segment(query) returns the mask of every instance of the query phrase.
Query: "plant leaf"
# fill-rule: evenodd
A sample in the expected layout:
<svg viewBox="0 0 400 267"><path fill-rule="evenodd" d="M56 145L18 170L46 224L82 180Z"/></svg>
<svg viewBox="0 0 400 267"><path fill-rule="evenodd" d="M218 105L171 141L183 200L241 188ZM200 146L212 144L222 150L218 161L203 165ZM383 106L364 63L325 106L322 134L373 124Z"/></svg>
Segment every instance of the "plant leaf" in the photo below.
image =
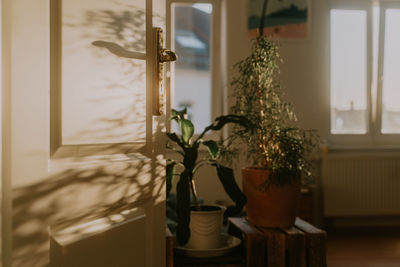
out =
<svg viewBox="0 0 400 267"><path fill-rule="evenodd" d="M171 140L179 145L179 146L183 147L182 141L180 139L177 135L176 133L166 133L167 137Z"/></svg>
<svg viewBox="0 0 400 267"><path fill-rule="evenodd" d="M214 124L213 125L212 130L220 130L225 124L229 123L233 123L241 125L243 127L247 128L251 128L252 123L245 117L244 116L234 115L225 115L223 116L217 117Z"/></svg>
<svg viewBox="0 0 400 267"><path fill-rule="evenodd" d="M196 141L201 139L207 132L211 130L216 131L222 129L227 123L231 123L238 124L247 129L253 129L252 125L253 125L250 120L243 116L237 115L226 115L218 117L217 117L213 123L205 128L204 130L199 136Z"/></svg>
<svg viewBox="0 0 400 267"><path fill-rule="evenodd" d="M187 113L187 109L186 106L183 110L179 111L178 111L174 109L171 110L171 120L182 119L184 118Z"/></svg>
<svg viewBox="0 0 400 267"><path fill-rule="evenodd" d="M175 166L177 163L174 161L172 161L166 165L166 197L168 200L170 193L170 192L172 188L173 176L174 176Z"/></svg>
<svg viewBox="0 0 400 267"><path fill-rule="evenodd" d="M224 188L224 189L228 195L235 203L235 207L232 207L226 211L225 216L232 216L240 213L247 201L246 197L240 189L237 184L235 180L233 170L230 168L223 166L219 164L212 164L216 167L218 176Z"/></svg>
<svg viewBox="0 0 400 267"><path fill-rule="evenodd" d="M193 123L189 120L185 119L181 119L180 124L181 131L182 137L182 141L183 139L184 143L188 144L194 133L194 127Z"/></svg>
<svg viewBox="0 0 400 267"><path fill-rule="evenodd" d="M207 146L209 152L213 159L217 158L219 155L220 150L218 144L213 140L207 140L209 141L204 141L202 144L206 146Z"/></svg>
<svg viewBox="0 0 400 267"><path fill-rule="evenodd" d="M184 167L188 170L193 170L196 164L196 162L198 158L198 149L195 147L191 147L187 148L184 148L184 152L185 156L184 155L183 161Z"/></svg>
<svg viewBox="0 0 400 267"><path fill-rule="evenodd" d="M188 242L190 235L189 222L190 224L190 188L189 181L191 173L185 170L181 175L179 181L177 185L177 204L176 208L178 220L177 230L176 234L177 240L180 245L184 245Z"/></svg>

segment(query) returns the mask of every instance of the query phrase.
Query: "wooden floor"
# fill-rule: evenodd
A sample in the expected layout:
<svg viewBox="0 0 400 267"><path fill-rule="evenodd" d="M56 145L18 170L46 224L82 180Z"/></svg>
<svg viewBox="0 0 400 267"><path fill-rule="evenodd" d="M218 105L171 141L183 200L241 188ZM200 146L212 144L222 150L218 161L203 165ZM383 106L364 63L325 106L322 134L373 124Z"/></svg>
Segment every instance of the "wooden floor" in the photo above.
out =
<svg viewBox="0 0 400 267"><path fill-rule="evenodd" d="M328 267L400 267L400 228L373 229L369 228L367 229L355 229L327 230L328 237L327 244L327 263Z"/></svg>

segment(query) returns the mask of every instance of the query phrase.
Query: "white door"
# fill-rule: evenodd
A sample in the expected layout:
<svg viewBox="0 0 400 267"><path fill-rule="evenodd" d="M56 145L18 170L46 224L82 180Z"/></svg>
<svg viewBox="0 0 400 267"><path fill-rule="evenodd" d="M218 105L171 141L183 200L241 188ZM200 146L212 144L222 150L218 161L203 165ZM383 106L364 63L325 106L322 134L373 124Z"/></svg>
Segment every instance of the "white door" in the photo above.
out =
<svg viewBox="0 0 400 267"><path fill-rule="evenodd" d="M165 193L163 135L166 115L155 116L156 95L156 52L153 26L165 27L165 0L2 0L2 187L2 267L19 266L46 266L49 262L49 246L51 242L52 260L67 266L165 266Z"/></svg>

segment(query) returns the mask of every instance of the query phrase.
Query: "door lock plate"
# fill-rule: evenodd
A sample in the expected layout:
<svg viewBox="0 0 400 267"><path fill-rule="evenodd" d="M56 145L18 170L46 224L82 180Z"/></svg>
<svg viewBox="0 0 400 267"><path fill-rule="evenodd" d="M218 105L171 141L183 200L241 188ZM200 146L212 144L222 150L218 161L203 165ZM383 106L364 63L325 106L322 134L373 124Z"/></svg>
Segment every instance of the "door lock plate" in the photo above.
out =
<svg viewBox="0 0 400 267"><path fill-rule="evenodd" d="M177 55L173 51L163 48L163 30L159 27L154 28L156 37L156 66L157 70L156 77L157 80L155 85L156 87L155 93L156 97L155 102L156 103L155 108L155 115L159 116L165 114L165 95L164 72L164 62L171 62L176 61Z"/></svg>

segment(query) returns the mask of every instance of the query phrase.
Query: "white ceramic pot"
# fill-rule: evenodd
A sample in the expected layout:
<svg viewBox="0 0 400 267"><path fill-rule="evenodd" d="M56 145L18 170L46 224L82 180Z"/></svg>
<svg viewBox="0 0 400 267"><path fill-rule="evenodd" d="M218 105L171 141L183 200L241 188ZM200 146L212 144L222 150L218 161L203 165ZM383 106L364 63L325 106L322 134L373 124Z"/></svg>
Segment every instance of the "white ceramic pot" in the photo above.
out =
<svg viewBox="0 0 400 267"><path fill-rule="evenodd" d="M221 241L221 230L223 219L224 208L219 206L205 205L201 205L202 211L196 211L192 208L190 220L190 227L191 235L186 247L192 249L212 249L220 247Z"/></svg>

